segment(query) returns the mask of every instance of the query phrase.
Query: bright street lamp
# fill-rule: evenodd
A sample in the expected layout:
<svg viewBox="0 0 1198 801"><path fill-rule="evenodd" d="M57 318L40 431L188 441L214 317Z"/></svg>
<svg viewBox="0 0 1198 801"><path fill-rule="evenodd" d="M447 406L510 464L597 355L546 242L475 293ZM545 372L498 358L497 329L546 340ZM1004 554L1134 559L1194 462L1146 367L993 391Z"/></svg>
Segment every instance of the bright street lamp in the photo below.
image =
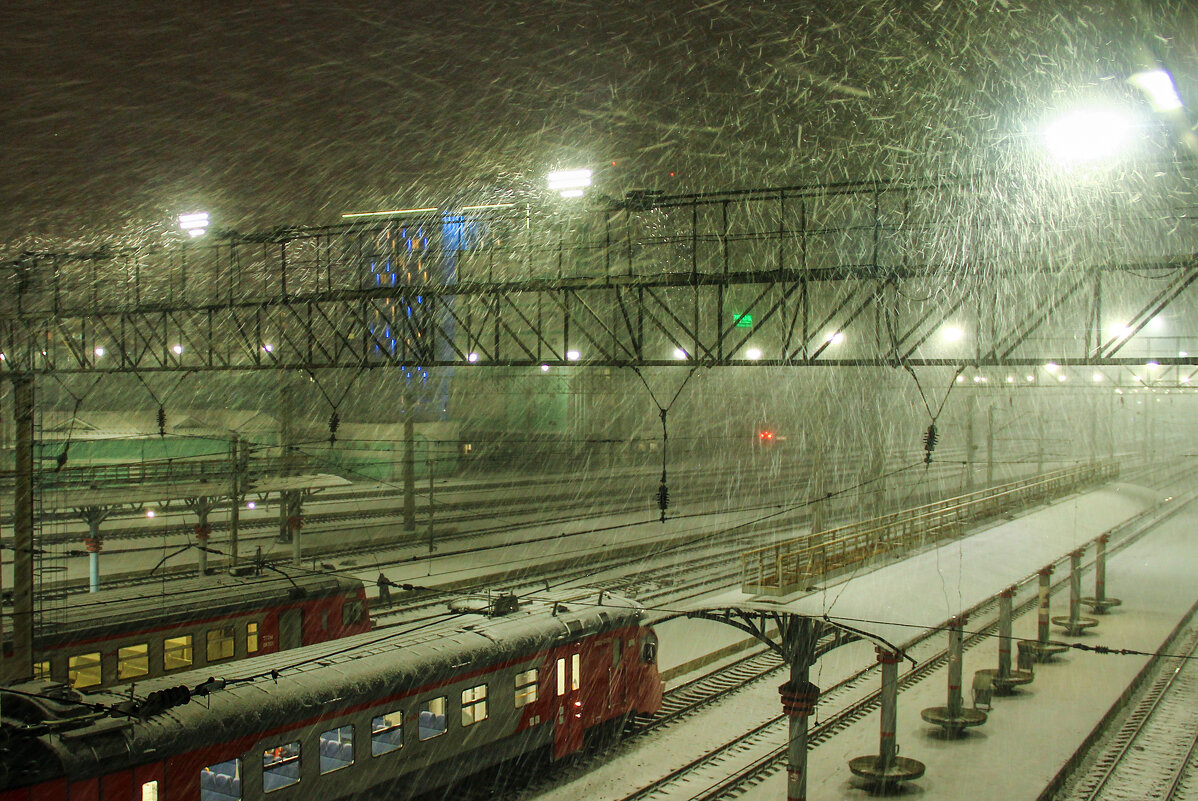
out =
<svg viewBox="0 0 1198 801"><path fill-rule="evenodd" d="M572 170L556 171L548 174L548 188L553 191L557 191L564 198L574 198L583 196L586 188L592 185L592 171L588 169L576 169Z"/></svg>
<svg viewBox="0 0 1198 801"><path fill-rule="evenodd" d="M1131 133L1131 124L1127 116L1112 109L1080 109L1065 113L1048 124L1044 132L1044 141L1049 152L1057 162L1068 165L1097 161L1117 154L1129 141Z"/></svg>
<svg viewBox="0 0 1198 801"><path fill-rule="evenodd" d="M1140 89L1145 95L1152 110L1158 113L1170 112L1180 109L1183 105L1172 77L1168 72L1162 69L1156 69L1135 73L1127 81Z"/></svg>
<svg viewBox="0 0 1198 801"><path fill-rule="evenodd" d="M204 234L209 224L209 216L207 212L196 212L187 214L179 215L177 219L179 228L187 233L192 238L198 237Z"/></svg>

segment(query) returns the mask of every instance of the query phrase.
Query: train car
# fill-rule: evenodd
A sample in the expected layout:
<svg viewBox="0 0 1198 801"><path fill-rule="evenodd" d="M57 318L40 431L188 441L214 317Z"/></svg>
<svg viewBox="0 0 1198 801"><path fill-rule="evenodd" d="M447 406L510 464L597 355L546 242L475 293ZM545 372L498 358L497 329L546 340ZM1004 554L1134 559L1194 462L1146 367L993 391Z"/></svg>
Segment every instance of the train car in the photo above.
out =
<svg viewBox="0 0 1198 801"><path fill-rule="evenodd" d="M43 610L41 622L35 630L34 678L53 680L78 689L104 687L331 640L367 631L371 628L363 582L331 574L274 570L258 574L242 575L219 574L200 578L170 579L162 589L147 590L144 585L69 596L59 609Z"/></svg>
<svg viewBox="0 0 1198 801"><path fill-rule="evenodd" d="M271 801L404 798L433 791L498 764L533 759L556 760L578 751L592 733L621 731L628 716L658 711L663 687L656 667L657 639L637 604L620 597L587 591L533 600L504 597L484 611L459 611L393 634L381 631L231 664L225 671L195 671L138 684L136 697L113 692L79 693L60 684L32 682L0 689L0 763L8 770L0 781L0 801L100 799L104 801Z"/></svg>

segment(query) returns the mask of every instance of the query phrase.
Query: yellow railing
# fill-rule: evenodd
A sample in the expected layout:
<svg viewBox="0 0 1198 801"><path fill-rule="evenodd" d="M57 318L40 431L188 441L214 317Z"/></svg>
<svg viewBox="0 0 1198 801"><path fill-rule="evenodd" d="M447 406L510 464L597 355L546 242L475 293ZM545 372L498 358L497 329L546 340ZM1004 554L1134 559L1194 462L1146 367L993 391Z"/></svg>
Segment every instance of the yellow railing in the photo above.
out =
<svg viewBox="0 0 1198 801"><path fill-rule="evenodd" d="M866 563L886 554L902 552L930 543L959 536L972 525L1065 495L1085 486L1111 481L1118 476L1118 465L1110 462L1099 462L1053 472L820 532L792 538L779 543L742 554L742 587L745 592L756 594L787 595L819 582L831 574Z"/></svg>

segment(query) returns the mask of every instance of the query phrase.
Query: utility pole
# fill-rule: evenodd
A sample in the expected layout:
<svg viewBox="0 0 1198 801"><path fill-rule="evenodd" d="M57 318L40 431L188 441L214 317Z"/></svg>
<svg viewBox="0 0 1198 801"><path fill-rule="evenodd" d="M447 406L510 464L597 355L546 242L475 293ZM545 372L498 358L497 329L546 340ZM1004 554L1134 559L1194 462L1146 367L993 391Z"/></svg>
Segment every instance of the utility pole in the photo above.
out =
<svg viewBox="0 0 1198 801"><path fill-rule="evenodd" d="M239 435L234 434L231 444L231 505L229 523L229 544L230 572L238 567L239 556L238 552L239 518L240 504L243 490L242 483L242 443Z"/></svg>
<svg viewBox="0 0 1198 801"><path fill-rule="evenodd" d="M402 475L404 490L404 530L408 532L415 532L415 458L414 447L415 443L413 411L410 391L405 388L404 397L404 450Z"/></svg>

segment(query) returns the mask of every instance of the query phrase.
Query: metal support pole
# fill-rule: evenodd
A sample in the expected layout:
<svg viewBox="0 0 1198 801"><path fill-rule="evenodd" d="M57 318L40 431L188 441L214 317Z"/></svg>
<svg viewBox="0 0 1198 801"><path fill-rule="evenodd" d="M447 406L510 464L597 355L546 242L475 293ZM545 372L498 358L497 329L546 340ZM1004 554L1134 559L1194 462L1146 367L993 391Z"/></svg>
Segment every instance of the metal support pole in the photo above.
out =
<svg viewBox="0 0 1198 801"><path fill-rule="evenodd" d="M1004 679L1010 677L1012 664L1011 655L1013 619L1013 588L1007 588L999 594L999 612L998 631L999 635L998 658L998 677Z"/></svg>
<svg viewBox="0 0 1198 801"><path fill-rule="evenodd" d="M787 756L788 776L787 791L788 801L806 801L807 781L808 719L814 711L819 695L819 688L809 682L809 664L806 660L791 661L789 681L779 687L784 711L788 718L788 745Z"/></svg>
<svg viewBox="0 0 1198 801"><path fill-rule="evenodd" d="M961 687L962 679L963 641L962 632L964 617L955 617L950 622L948 633L948 684L947 705L950 715L959 716L963 708Z"/></svg>
<svg viewBox="0 0 1198 801"><path fill-rule="evenodd" d="M1016 686L1030 683L1034 678L1034 674L1028 670L1012 670L1012 643L1014 587L1010 587L999 593L998 646L998 668L980 670L975 673L975 694L983 691L987 684L992 693L998 695L1010 695Z"/></svg>
<svg viewBox="0 0 1198 801"><path fill-rule="evenodd" d="M31 376L20 376L13 379L15 438L15 484L13 512L13 643L12 660L5 672L7 678L19 680L33 677L33 665L34 502L33 490L34 452L34 384Z"/></svg>
<svg viewBox="0 0 1198 801"><path fill-rule="evenodd" d="M239 557L238 549L239 543L239 516L242 493L242 444L238 435L234 435L231 445L231 460L232 464L230 493L231 499L229 525L229 541L230 571L234 570L238 567Z"/></svg>
<svg viewBox="0 0 1198 801"><path fill-rule="evenodd" d="M1084 617L1080 615L1081 599L1080 595L1082 550L1076 550L1070 554L1070 601L1068 617L1054 617L1052 623L1061 627L1071 636L1082 634L1085 630L1098 624L1096 618Z"/></svg>
<svg viewBox="0 0 1198 801"><path fill-rule="evenodd" d="M1042 646L1047 645L1050 633L1050 602L1052 566L1047 566L1039 571L1038 586L1038 617L1037 642Z"/></svg>
<svg viewBox="0 0 1198 801"><path fill-rule="evenodd" d="M206 507L196 507L199 520L194 529L198 547L198 574L201 578L207 575L208 567L208 548L211 532L211 527L208 522L210 508ZM208 498L203 498L202 502L207 502Z"/></svg>
<svg viewBox="0 0 1198 801"><path fill-rule="evenodd" d="M1052 645L1049 641L1051 617L1050 603L1051 579L1053 568L1050 564L1039 571L1037 633L1037 640L1026 645L1037 662L1051 662L1057 654L1064 652L1067 648L1063 646Z"/></svg>
<svg viewBox="0 0 1198 801"><path fill-rule="evenodd" d="M852 758L849 763L850 771L884 792L900 782L917 779L925 773L925 766L917 760L898 756L898 747L896 739L897 715L897 667L902 658L900 654L878 647L876 653L881 669L880 726L879 754Z"/></svg>
<svg viewBox="0 0 1198 801"><path fill-rule="evenodd" d="M897 726L897 668L900 658L898 654L880 650L876 654L881 666L882 678L880 720L879 762L883 770L888 769L894 762L897 752L896 730Z"/></svg>
<svg viewBox="0 0 1198 801"><path fill-rule="evenodd" d="M994 482L994 407L992 405L988 407L987 418L986 460L986 482L987 486L993 486Z"/></svg>
<svg viewBox="0 0 1198 801"><path fill-rule="evenodd" d="M1109 535L1103 534L1098 537L1096 542L1095 573L1095 596L1082 598L1080 602L1090 607L1095 614L1105 614L1108 610L1121 604L1120 599L1106 597L1106 560Z"/></svg>
<svg viewBox="0 0 1198 801"><path fill-rule="evenodd" d="M405 396L404 439L404 453L402 467L402 474L404 490L404 506L403 510L404 530L410 532L415 532L415 457L414 448L415 444L413 412L410 401Z"/></svg>
<svg viewBox="0 0 1198 801"><path fill-rule="evenodd" d="M100 588L99 554L102 549L102 539L100 535L99 528L104 516L99 510L89 510L88 521L89 534L85 542L85 547L88 554L89 566L89 593L97 593Z"/></svg>
<svg viewBox="0 0 1198 801"><path fill-rule="evenodd" d="M427 525L428 543L429 555L433 554L436 550L434 539L434 464L431 459L427 462L428 466L428 518Z"/></svg>
<svg viewBox="0 0 1198 801"><path fill-rule="evenodd" d="M965 709L962 699L963 649L963 626L966 619L963 614L952 618L949 622L948 633L948 682L947 705L943 707L932 707L921 711L922 720L940 726L947 737L954 738L961 736L967 728L983 724L988 716L977 708Z"/></svg>
<svg viewBox="0 0 1198 801"><path fill-rule="evenodd" d="M302 496L300 492L295 490L286 492L287 526L291 544L292 559L294 566L301 566L302 562L301 532L302 526Z"/></svg>

